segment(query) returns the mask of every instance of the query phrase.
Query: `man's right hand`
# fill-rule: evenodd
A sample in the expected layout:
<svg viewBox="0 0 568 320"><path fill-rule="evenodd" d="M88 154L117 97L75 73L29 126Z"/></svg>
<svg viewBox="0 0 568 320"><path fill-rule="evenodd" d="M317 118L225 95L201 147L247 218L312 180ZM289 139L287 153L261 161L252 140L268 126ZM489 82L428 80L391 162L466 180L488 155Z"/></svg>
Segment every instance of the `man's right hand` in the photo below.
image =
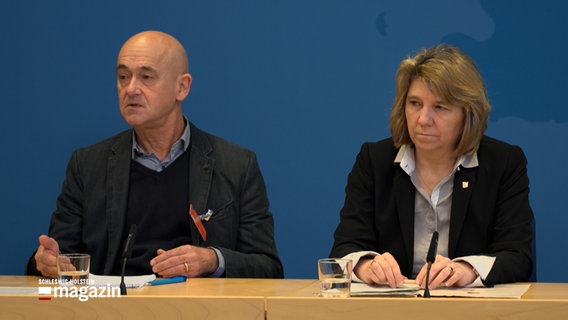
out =
<svg viewBox="0 0 568 320"><path fill-rule="evenodd" d="M56 240L45 235L41 235L39 238L39 247L34 257L36 261L36 266L37 270L41 272L44 277L54 278L58 277L56 261L57 257L59 253L59 248L58 244Z"/></svg>

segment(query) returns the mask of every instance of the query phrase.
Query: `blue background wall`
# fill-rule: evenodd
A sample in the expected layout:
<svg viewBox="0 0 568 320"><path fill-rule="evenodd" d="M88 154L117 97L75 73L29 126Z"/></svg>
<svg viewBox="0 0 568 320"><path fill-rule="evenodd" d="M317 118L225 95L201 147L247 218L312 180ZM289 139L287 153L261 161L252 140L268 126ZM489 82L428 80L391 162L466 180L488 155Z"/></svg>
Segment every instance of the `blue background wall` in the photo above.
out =
<svg viewBox="0 0 568 320"><path fill-rule="evenodd" d="M90 145L127 127L118 113L115 78L115 57L123 41L136 32L155 28L175 35L187 48L194 80L191 93L184 106L184 113L201 128L256 151L266 180L276 225L277 243L288 278L316 278L315 261L329 252L343 199L345 180L362 142L385 138L389 133L387 119L394 92L393 76L400 60L422 47L447 42L459 46L476 60L484 76L493 105L488 134L523 147L529 160L532 205L537 219L538 281L568 281L566 193L568 153L565 148L568 129L566 101L568 65L566 61L568 22L563 15L568 9L568 1L408 1L287 0L283 1L146 1L23 1L3 1L0 5L0 61L3 69L0 83L2 125L0 129L2 179L0 197L2 259L0 274L22 274L27 257L37 246L37 235L46 232L68 159L74 148Z"/></svg>

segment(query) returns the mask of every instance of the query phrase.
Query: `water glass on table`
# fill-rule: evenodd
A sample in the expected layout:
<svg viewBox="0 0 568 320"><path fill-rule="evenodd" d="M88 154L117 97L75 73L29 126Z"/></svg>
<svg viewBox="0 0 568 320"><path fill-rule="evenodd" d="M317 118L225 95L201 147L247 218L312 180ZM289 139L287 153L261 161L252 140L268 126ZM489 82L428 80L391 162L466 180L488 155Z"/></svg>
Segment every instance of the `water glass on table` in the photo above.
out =
<svg viewBox="0 0 568 320"><path fill-rule="evenodd" d="M71 253L69 254L59 254L57 257L57 268L60 285L64 285L71 286L69 285L81 286L88 285L90 269L90 255L81 253Z"/></svg>
<svg viewBox="0 0 568 320"><path fill-rule="evenodd" d="M318 273L320 284L320 294L324 297L350 297L350 292L352 269L352 260L348 259L330 258L318 259Z"/></svg>

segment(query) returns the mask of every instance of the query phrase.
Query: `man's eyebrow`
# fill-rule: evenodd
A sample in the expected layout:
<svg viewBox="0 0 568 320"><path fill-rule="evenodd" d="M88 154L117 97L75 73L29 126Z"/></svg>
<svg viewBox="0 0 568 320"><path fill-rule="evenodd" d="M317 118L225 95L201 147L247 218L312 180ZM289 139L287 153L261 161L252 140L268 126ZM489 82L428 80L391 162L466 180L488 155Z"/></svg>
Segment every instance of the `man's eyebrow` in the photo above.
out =
<svg viewBox="0 0 568 320"><path fill-rule="evenodd" d="M141 71L146 71L157 72L155 71L157 70L150 66L143 66L136 68ZM129 70L129 69L126 65L122 64L120 64L117 66L117 70Z"/></svg>
<svg viewBox="0 0 568 320"><path fill-rule="evenodd" d="M156 72L156 69L150 66L142 66L138 68L137 69L141 71L145 71Z"/></svg>

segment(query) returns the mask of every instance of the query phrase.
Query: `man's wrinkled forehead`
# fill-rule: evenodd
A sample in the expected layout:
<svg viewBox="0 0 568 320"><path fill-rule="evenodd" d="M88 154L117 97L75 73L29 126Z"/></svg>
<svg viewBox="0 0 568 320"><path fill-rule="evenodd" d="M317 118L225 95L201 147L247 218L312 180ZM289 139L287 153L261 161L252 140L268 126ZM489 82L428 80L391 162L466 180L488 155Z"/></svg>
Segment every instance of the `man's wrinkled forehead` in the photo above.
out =
<svg viewBox="0 0 568 320"><path fill-rule="evenodd" d="M148 65L144 65L136 66L135 67L129 66L119 61L117 65L116 71L118 72L123 71L134 72L132 71L145 72L154 73L158 73L158 70L152 66Z"/></svg>
<svg viewBox="0 0 568 320"><path fill-rule="evenodd" d="M149 68L154 68L167 66L169 68L173 68L179 70L175 73L183 73L187 72L187 59L185 56L183 47L173 38L159 33L155 34L135 36L130 39L124 44L119 53L117 61L117 68L127 66L127 63L134 63Z"/></svg>

